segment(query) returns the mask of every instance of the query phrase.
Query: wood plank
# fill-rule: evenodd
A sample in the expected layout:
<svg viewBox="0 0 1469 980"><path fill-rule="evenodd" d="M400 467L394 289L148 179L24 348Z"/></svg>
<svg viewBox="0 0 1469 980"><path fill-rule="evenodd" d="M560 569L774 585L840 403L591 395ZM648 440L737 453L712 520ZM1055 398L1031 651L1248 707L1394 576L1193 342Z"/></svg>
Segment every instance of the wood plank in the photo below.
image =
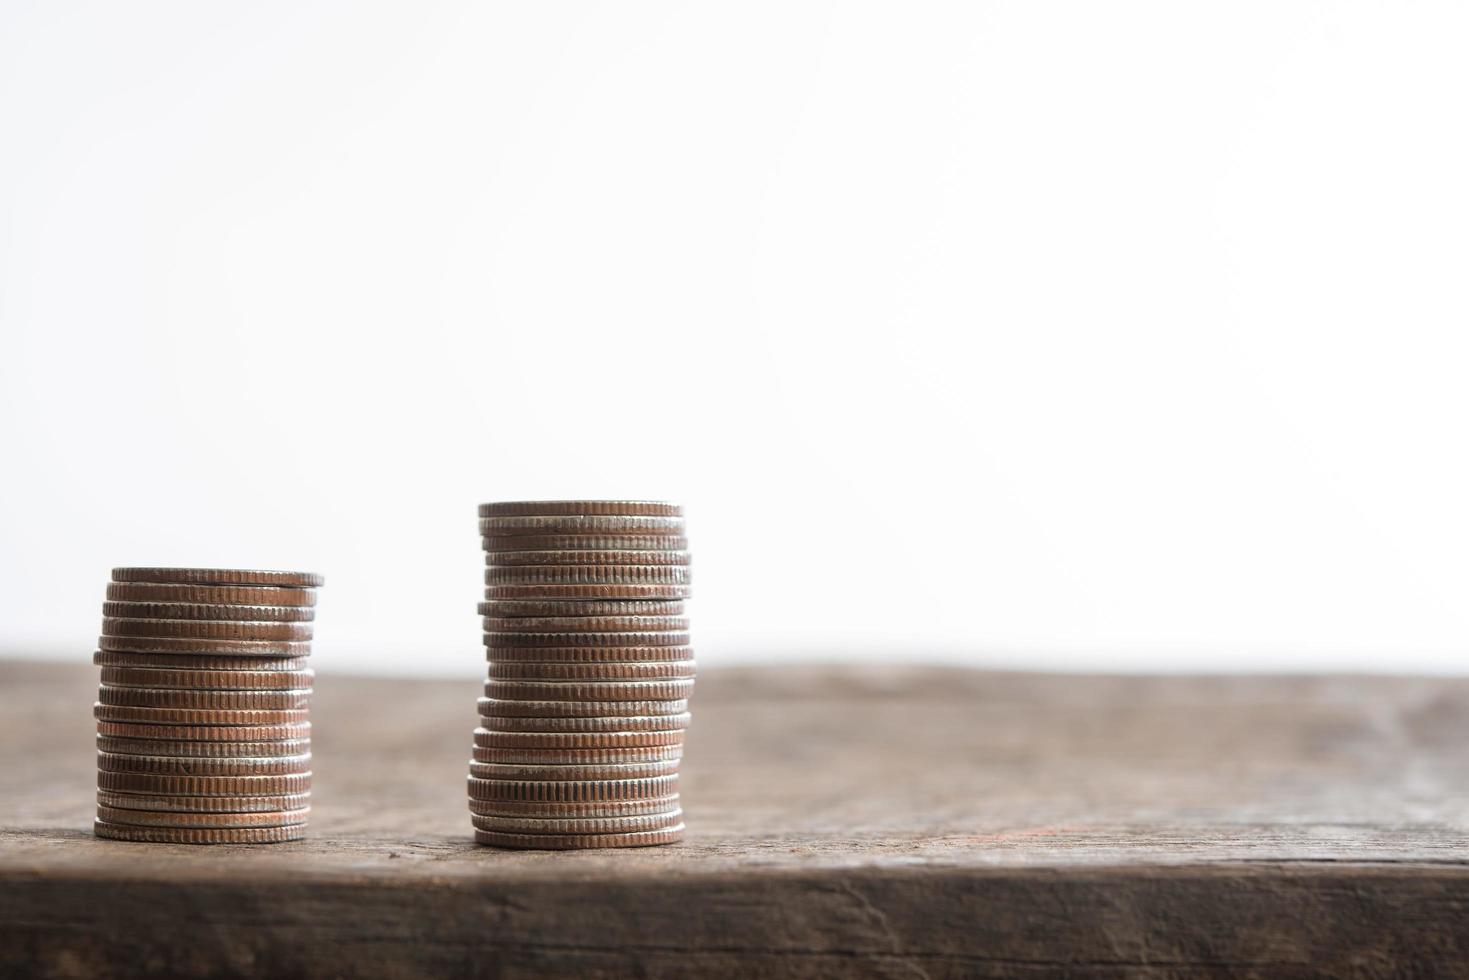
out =
<svg viewBox="0 0 1469 980"><path fill-rule="evenodd" d="M0 674L0 976L241 975L359 976L488 975L1044 976L1048 975L1233 976L1456 975L1469 971L1469 680L1306 677L1177 678L1048 676L918 668L772 668L707 671L697 693L684 782L689 838L681 847L558 854L479 849L471 842L462 786L478 681L403 681L321 676L314 710L316 774L311 840L261 848L187 848L100 841L93 837L92 668L3 662Z"/></svg>

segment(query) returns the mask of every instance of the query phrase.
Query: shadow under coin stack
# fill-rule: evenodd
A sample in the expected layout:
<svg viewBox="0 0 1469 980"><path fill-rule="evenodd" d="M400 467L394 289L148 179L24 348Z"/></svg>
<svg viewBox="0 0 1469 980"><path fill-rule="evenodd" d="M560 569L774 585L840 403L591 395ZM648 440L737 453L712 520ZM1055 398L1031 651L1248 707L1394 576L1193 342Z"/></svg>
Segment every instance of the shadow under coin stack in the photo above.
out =
<svg viewBox="0 0 1469 980"><path fill-rule="evenodd" d="M511 848L574 849L668 844L683 838L677 779L695 670L683 600L690 594L689 556L680 506L649 501L492 502L479 507L482 542L486 552L485 601L480 606L489 666L470 766L469 798L478 843Z"/></svg>
<svg viewBox="0 0 1469 980"><path fill-rule="evenodd" d="M94 830L99 837L133 841L199 844L281 842L304 837L311 778L309 703L314 673L307 668L319 575L295 572L215 569L116 568L107 590L102 633L94 662L101 667L100 697L94 708L98 731L98 811Z"/></svg>

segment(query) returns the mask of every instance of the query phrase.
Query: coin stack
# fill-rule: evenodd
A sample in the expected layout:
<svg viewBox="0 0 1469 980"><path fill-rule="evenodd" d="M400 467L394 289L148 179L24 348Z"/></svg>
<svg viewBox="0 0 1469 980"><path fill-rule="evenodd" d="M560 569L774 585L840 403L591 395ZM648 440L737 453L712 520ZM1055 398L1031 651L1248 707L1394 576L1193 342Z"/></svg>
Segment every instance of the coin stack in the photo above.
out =
<svg viewBox="0 0 1469 980"><path fill-rule="evenodd" d="M653 501L494 502L479 506L480 530L486 555L485 600L480 606L489 665L468 779L471 817L478 843L510 848L573 849L668 844L683 838L677 778L695 668L683 602L690 593L689 555L681 506Z"/></svg>
<svg viewBox="0 0 1469 980"><path fill-rule="evenodd" d="M222 569L115 568L107 589L102 631L94 661L101 669L101 686L94 710L98 731L98 810L94 828L97 836L119 840L191 844L280 842L304 837L311 778L309 703L314 673L307 667L319 575L296 572Z"/></svg>

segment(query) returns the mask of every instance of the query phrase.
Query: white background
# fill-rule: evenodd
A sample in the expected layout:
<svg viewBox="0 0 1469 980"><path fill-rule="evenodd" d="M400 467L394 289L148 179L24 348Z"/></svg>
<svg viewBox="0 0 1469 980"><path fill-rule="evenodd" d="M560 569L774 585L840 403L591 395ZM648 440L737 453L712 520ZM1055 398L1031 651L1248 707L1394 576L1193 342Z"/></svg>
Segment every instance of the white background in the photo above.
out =
<svg viewBox="0 0 1469 980"><path fill-rule="evenodd" d="M687 503L697 571L694 613L700 659L885 658L1087 670L1345 669L1462 671L1469 639L1469 470L1465 450L1469 243L1469 9L1458 3L397 3L2 3L0 24L0 654L89 658L108 570L114 564L260 565L324 571L317 666L368 671L480 673L478 500L578 496L672 497Z"/></svg>

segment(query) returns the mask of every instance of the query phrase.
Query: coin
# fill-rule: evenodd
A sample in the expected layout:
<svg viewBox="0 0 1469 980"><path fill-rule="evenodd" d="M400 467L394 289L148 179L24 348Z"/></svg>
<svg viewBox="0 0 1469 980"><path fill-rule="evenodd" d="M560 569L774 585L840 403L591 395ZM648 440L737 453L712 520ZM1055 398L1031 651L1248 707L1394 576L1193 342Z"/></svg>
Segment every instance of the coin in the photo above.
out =
<svg viewBox="0 0 1469 980"><path fill-rule="evenodd" d="M94 823L94 833L101 838L124 841L181 844L249 844L276 843L304 839L306 825L300 824L272 827L242 827L218 829L139 826L107 823L98 818Z"/></svg>
<svg viewBox="0 0 1469 980"><path fill-rule="evenodd" d="M675 715L687 711L687 700L668 699L648 700L569 701L497 699L486 696L478 700L480 714L487 717L505 716L520 717L625 717Z"/></svg>
<svg viewBox="0 0 1469 980"><path fill-rule="evenodd" d="M472 758L475 762L509 764L556 765L599 765L678 761L682 756L683 748L681 744L672 745L617 748L509 748L475 745Z"/></svg>
<svg viewBox="0 0 1469 980"><path fill-rule="evenodd" d="M114 583L107 585L106 598L110 601L231 605L300 606L315 606L317 599L315 591L299 588L185 585L158 583Z"/></svg>
<svg viewBox="0 0 1469 980"><path fill-rule="evenodd" d="M664 776L678 771L679 759L647 762L593 765L564 764L507 764L470 761L470 776L477 778L495 780L536 781L543 780L559 781L574 780L618 780Z"/></svg>
<svg viewBox="0 0 1469 980"><path fill-rule="evenodd" d="M97 749L102 752L127 755L202 758L242 758L283 757L310 753L310 738L285 740L237 742L233 741L194 741L179 739L154 739L110 736L100 734L96 736Z"/></svg>
<svg viewBox="0 0 1469 980"><path fill-rule="evenodd" d="M488 585L483 592L487 600L520 599L613 599L656 600L685 599L691 597L691 587L687 585L661 584L517 584L513 585Z"/></svg>
<svg viewBox="0 0 1469 980"><path fill-rule="evenodd" d="M111 570L113 582L131 582L203 585L266 586L300 588L312 588L324 585L324 576L312 573L272 570L218 569L142 567L122 567Z"/></svg>
<svg viewBox="0 0 1469 980"><path fill-rule="evenodd" d="M562 550L577 551L600 550L635 551L687 551L688 539L680 535L582 535L560 534L532 535L481 535L482 549L488 552L539 550Z"/></svg>
<svg viewBox="0 0 1469 980"><path fill-rule="evenodd" d="M585 802L562 802L470 799L467 804L471 814L477 816L493 816L524 819L602 819L661 814L678 809L680 805L679 793L640 799Z"/></svg>
<svg viewBox="0 0 1469 980"><path fill-rule="evenodd" d="M693 648L688 646L626 647L496 647L486 651L487 659L496 663L524 662L595 663L628 662L687 661L693 658Z"/></svg>
<svg viewBox="0 0 1469 980"><path fill-rule="evenodd" d="M194 709L109 705L100 703L94 703L94 717L100 722L120 722L143 725L191 726L212 727L253 727L295 725L307 722L309 718L309 709L271 710Z"/></svg>
<svg viewBox="0 0 1469 980"><path fill-rule="evenodd" d="M695 677L695 663L691 661L588 663L528 662L491 662L488 667L488 678L498 680L575 681L621 681L686 679Z"/></svg>
<svg viewBox="0 0 1469 980"><path fill-rule="evenodd" d="M530 616L512 617L482 616L482 627L487 633L502 632L570 632L687 631L690 625L689 618L678 616L628 616L565 616L543 617Z"/></svg>
<svg viewBox="0 0 1469 980"><path fill-rule="evenodd" d="M539 750L546 749L570 752L601 750L619 750L638 747L677 748L681 750L684 734L682 729L660 731L551 732L496 731L481 727L474 730L473 739L475 747L503 748L512 751Z"/></svg>
<svg viewBox="0 0 1469 980"><path fill-rule="evenodd" d="M501 600L478 603L477 609L478 615L492 617L559 617L630 616L682 616L685 612L685 603L680 600L653 600L649 601L629 600Z"/></svg>
<svg viewBox="0 0 1469 980"><path fill-rule="evenodd" d="M315 610L310 606L233 605L188 603L107 601L103 605L103 616L112 618L257 622L308 622L314 620Z"/></svg>
<svg viewBox="0 0 1469 980"><path fill-rule="evenodd" d="M476 829L503 833L564 835L569 834L596 834L619 833L664 829L681 823L683 811L678 807L665 812L634 816L574 818L555 817L547 818L479 815L472 815L472 824Z"/></svg>
<svg viewBox="0 0 1469 980"><path fill-rule="evenodd" d="M310 654L310 642L207 639L188 638L105 636L99 638L98 645L102 650L125 652L168 653L195 653L234 656L292 657L304 657Z"/></svg>
<svg viewBox="0 0 1469 980"><path fill-rule="evenodd" d="M614 515L683 517L683 509L679 504L663 501L641 500L560 500L556 501L506 501L483 503L478 506L478 517L558 515Z"/></svg>
<svg viewBox="0 0 1469 980"><path fill-rule="evenodd" d="M483 641L486 646L496 648L553 647L627 647L688 646L691 638L687 631L660 631L656 632L565 632L547 633L525 632L484 632Z"/></svg>
<svg viewBox="0 0 1469 980"><path fill-rule="evenodd" d="M178 812L127 809L98 805L97 818L107 823L140 826L211 829L222 829L246 827L276 827L306 824L310 811L309 806L294 810L244 813Z"/></svg>
<svg viewBox="0 0 1469 980"><path fill-rule="evenodd" d="M98 703L102 705L180 709L239 710L272 710L303 709L309 706L311 690L230 691L162 689L102 686L98 693Z"/></svg>
<svg viewBox="0 0 1469 980"><path fill-rule="evenodd" d="M553 516L505 516L479 518L479 527L482 536L594 535L599 536L683 536L685 523L681 517L654 516L609 516L557 515Z"/></svg>
<svg viewBox="0 0 1469 980"><path fill-rule="evenodd" d="M99 790L96 797L100 806L160 812L226 813L255 813L299 810L308 807L310 799L310 792L261 796L184 796L149 793L133 793Z"/></svg>
<svg viewBox="0 0 1469 980"><path fill-rule="evenodd" d="M688 712L666 715L581 717L531 716L517 716L485 713L485 705L489 699L480 699L480 723L482 727L502 733L624 733L654 732L658 733L681 732L688 727L691 717Z"/></svg>
<svg viewBox="0 0 1469 980"><path fill-rule="evenodd" d="M310 771L311 757L309 753L295 756L212 758L118 754L98 752L98 768L110 772L143 773L177 776L254 776L296 774Z"/></svg>
<svg viewBox="0 0 1469 980"><path fill-rule="evenodd" d="M491 564L484 569L483 578L486 586L542 586L549 585L572 586L627 586L690 585L693 571L687 565L499 565Z"/></svg>
<svg viewBox="0 0 1469 980"><path fill-rule="evenodd" d="M134 618L104 618L102 631L105 635L116 636L241 640L311 640L313 633L312 623L300 622L260 622L138 619Z"/></svg>
<svg viewBox="0 0 1469 980"><path fill-rule="evenodd" d="M518 702L577 703L678 701L687 698L695 682L691 679L648 681L582 681L570 680L548 681L505 680L487 679L484 686L485 697Z"/></svg>
<svg viewBox="0 0 1469 980"><path fill-rule="evenodd" d="M100 650L93 653L93 664L105 667L175 669L194 671L296 672L305 670L306 657L280 658L215 656L200 654L165 654L107 651Z"/></svg>
<svg viewBox="0 0 1469 980"><path fill-rule="evenodd" d="M683 839L684 824L680 823L666 829L638 832L585 835L539 835L500 833L478 829L474 831L476 843L503 848L547 850L590 849L650 846L677 843Z"/></svg>
<svg viewBox="0 0 1469 980"><path fill-rule="evenodd" d="M668 584L681 585L691 583L691 568L680 565L493 565L485 569L484 580L487 585L582 584Z"/></svg>
<svg viewBox="0 0 1469 980"><path fill-rule="evenodd" d="M214 796L243 797L267 795L286 795L309 792L312 775L309 771L297 774L256 776L173 776L99 771L97 775L97 788L103 791L172 796Z"/></svg>
<svg viewBox="0 0 1469 980"><path fill-rule="evenodd" d="M183 670L122 667L104 667L101 672L101 682L105 685L121 687L142 687L158 689L210 689L233 690L275 689L310 689L314 680L314 671L309 669L293 671L269 671Z"/></svg>
<svg viewBox="0 0 1469 980"><path fill-rule="evenodd" d="M481 779L468 776L469 797L476 799L561 802L596 802L612 800L642 799L668 795L676 791L679 777L675 774L645 778L577 781L554 781Z"/></svg>
<svg viewBox="0 0 1469 980"><path fill-rule="evenodd" d="M485 556L486 565L509 567L538 566L688 566L692 560L688 551L620 550L526 550L487 552Z"/></svg>
<svg viewBox="0 0 1469 980"><path fill-rule="evenodd" d="M311 732L310 721L293 723L244 726L218 726L131 722L123 723L98 721L97 734L110 737L211 742L265 742L309 739Z"/></svg>

